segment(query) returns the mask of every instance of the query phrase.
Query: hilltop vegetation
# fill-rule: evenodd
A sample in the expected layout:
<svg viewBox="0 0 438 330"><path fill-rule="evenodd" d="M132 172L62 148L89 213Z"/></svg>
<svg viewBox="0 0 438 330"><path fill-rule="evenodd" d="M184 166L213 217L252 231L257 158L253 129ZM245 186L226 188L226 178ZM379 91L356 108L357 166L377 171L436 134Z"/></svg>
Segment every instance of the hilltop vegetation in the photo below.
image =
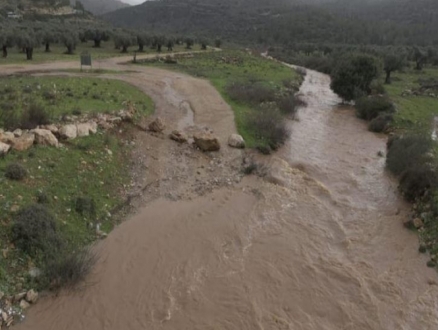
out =
<svg viewBox="0 0 438 330"><path fill-rule="evenodd" d="M422 44L438 43L437 28L438 3L433 0L388 0L363 2L346 0L317 2L289 1L279 0L275 1L245 0L237 1L227 0L223 1L211 0L203 1L161 0L159 1L148 1L138 6L123 9L104 15L103 18L109 22L121 27L141 28L150 31L158 31L170 33L201 33L213 37L219 36L248 44L252 43L289 45L298 42L318 43L367 44Z"/></svg>

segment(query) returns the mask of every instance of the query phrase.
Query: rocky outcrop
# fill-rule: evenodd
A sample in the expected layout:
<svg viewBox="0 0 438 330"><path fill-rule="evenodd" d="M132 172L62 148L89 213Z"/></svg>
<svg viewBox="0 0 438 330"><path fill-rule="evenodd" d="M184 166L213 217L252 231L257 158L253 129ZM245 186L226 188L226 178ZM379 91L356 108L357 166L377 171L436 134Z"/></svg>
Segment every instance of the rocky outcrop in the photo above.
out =
<svg viewBox="0 0 438 330"><path fill-rule="evenodd" d="M154 121L150 123L148 127L150 131L154 132L159 133L163 132L165 128L165 124L163 120L162 119L158 117Z"/></svg>
<svg viewBox="0 0 438 330"><path fill-rule="evenodd" d="M245 148L245 142L242 136L237 134L231 134L228 140L228 144L230 147L242 149Z"/></svg>
<svg viewBox="0 0 438 330"><path fill-rule="evenodd" d="M175 141L180 143L184 143L188 141L188 137L182 132L177 130L175 130L169 135L170 139L171 139Z"/></svg>
<svg viewBox="0 0 438 330"><path fill-rule="evenodd" d="M4 132L0 133L0 142L6 143L10 143L14 140L15 136L12 132Z"/></svg>
<svg viewBox="0 0 438 330"><path fill-rule="evenodd" d="M73 124L69 124L61 127L59 131L59 136L63 139L75 139L78 135L78 133L77 126Z"/></svg>
<svg viewBox="0 0 438 330"><path fill-rule="evenodd" d="M93 134L97 133L97 124L93 122L85 122L87 123L83 123L77 124L77 136L79 137L90 136L88 135Z"/></svg>
<svg viewBox="0 0 438 330"><path fill-rule="evenodd" d="M14 139L11 144L13 149L17 151L23 151L27 150L34 144L35 140L35 135L31 133L25 133L19 137Z"/></svg>
<svg viewBox="0 0 438 330"><path fill-rule="evenodd" d="M216 151L220 150L220 143L218 139L211 134L207 132L201 132L203 133L198 133L194 135L194 140L197 147L201 150L207 152L212 151Z"/></svg>
<svg viewBox="0 0 438 330"><path fill-rule="evenodd" d="M35 134L35 140L37 144L50 146L57 147L59 146L59 143L57 139L53 134L51 131L43 129L35 129L31 131Z"/></svg>

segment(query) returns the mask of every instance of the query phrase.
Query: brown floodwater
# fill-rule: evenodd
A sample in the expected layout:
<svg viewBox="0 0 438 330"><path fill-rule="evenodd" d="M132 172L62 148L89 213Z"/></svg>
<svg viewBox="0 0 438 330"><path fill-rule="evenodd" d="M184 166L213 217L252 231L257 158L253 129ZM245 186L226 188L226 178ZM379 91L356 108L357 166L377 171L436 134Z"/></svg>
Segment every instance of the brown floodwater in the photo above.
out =
<svg viewBox="0 0 438 330"><path fill-rule="evenodd" d="M385 150L385 137L368 132L365 123L355 118L353 108L339 105L339 98L329 90L329 77L309 70L301 91L308 105L299 111L298 120L291 123L292 137L285 147L269 160L270 170L265 180L249 177L236 186L218 189L209 194L189 200L170 201L164 198L153 201L116 229L97 248L101 257L84 289L42 299L29 313L27 320L16 329L48 330L85 329L96 330L167 329L172 330L245 329L341 330L438 329L438 296L437 273L425 266L427 258L418 253L418 240L415 234L404 229L402 223L409 215L409 206L400 199L395 182L384 172L384 159L376 154Z"/></svg>

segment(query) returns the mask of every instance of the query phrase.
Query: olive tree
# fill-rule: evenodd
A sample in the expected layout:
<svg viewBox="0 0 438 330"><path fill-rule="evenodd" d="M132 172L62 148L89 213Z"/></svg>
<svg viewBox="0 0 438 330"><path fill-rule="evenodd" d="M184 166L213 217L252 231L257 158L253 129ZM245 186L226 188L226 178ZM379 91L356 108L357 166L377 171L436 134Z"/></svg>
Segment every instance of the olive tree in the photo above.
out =
<svg viewBox="0 0 438 330"><path fill-rule="evenodd" d="M97 29L89 29L85 31L85 37L89 40L93 40L95 49L96 48L100 48L101 46L101 42L104 41L104 42L109 40L110 39L110 35L108 31L103 29L95 28Z"/></svg>
<svg viewBox="0 0 438 330"><path fill-rule="evenodd" d="M394 52L392 52L384 55L384 64L383 68L386 74L385 83L386 84L390 84L391 82L391 73L395 71L400 70L405 66L405 59L403 55L402 54L398 54Z"/></svg>
<svg viewBox="0 0 438 330"><path fill-rule="evenodd" d="M74 54L74 50L76 49L77 44L79 40L79 37L77 32L73 30L66 30L60 33L59 39L62 43L67 49L65 53L66 54L70 55Z"/></svg>
<svg viewBox="0 0 438 330"><path fill-rule="evenodd" d="M138 51L140 52L144 52L144 48L145 46L149 46L152 42L152 38L148 35L144 33L138 33L136 39L137 37Z"/></svg>
<svg viewBox="0 0 438 330"><path fill-rule="evenodd" d="M127 53L129 47L135 45L137 41L136 38L126 33L119 33L114 36L114 43L116 48L121 50L122 53Z"/></svg>
<svg viewBox="0 0 438 330"><path fill-rule="evenodd" d="M377 59L369 55L355 54L348 54L339 61L333 73L331 86L334 91L346 101L351 101L361 96L369 94L371 90L370 86L373 80L378 77L379 71L378 63Z"/></svg>
<svg viewBox="0 0 438 330"><path fill-rule="evenodd" d="M16 39L12 31L4 29L0 31L0 45L2 49L2 56L3 58L7 58L8 54L8 48L13 47L16 43Z"/></svg>
<svg viewBox="0 0 438 330"><path fill-rule="evenodd" d="M31 31L23 30L25 31L21 31L17 37L17 41L16 42L17 46L25 51L27 61L28 60L32 60L33 58L33 54L34 48L36 48L40 46L41 42L38 35Z"/></svg>

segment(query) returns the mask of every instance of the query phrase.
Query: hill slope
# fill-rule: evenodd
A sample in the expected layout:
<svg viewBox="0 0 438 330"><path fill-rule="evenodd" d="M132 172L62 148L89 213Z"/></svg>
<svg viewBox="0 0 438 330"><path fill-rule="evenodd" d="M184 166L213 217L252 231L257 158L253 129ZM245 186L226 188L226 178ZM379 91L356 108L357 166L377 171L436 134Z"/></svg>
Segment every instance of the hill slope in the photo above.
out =
<svg viewBox="0 0 438 330"><path fill-rule="evenodd" d="M91 12L96 15L100 15L103 14L123 8L129 7L129 5L121 1L117 0L81 0L81 2L86 10L90 11ZM76 0L70 0L71 3L74 4L76 3Z"/></svg>
<svg viewBox="0 0 438 330"><path fill-rule="evenodd" d="M320 42L388 44L438 43L438 36L435 32L438 28L438 0L374 0L362 1L340 0L316 0L312 1L292 0L204 0L158 0L148 1L140 5L123 9L104 15L104 19L120 27L128 27L141 28L158 33L169 33L217 36L245 42L278 43L285 44L297 42Z"/></svg>

